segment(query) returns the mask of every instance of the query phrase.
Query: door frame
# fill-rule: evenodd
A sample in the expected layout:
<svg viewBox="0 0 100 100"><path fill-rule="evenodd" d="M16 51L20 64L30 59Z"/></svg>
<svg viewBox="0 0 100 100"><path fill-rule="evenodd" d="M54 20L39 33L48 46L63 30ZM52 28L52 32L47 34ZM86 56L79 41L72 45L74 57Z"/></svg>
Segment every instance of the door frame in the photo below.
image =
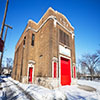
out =
<svg viewBox="0 0 100 100"><path fill-rule="evenodd" d="M33 68L32 73L32 82L33 84L34 74L34 66L31 62L31 64L28 64L28 68L27 75L27 81L29 84L29 68Z"/></svg>
<svg viewBox="0 0 100 100"><path fill-rule="evenodd" d="M72 74L71 69L72 71L71 62L71 58L64 56L60 54L59 57L59 86L63 86L61 84L61 57L66 58L64 59L69 59L70 61L70 67L71 79L71 83L72 81Z"/></svg>

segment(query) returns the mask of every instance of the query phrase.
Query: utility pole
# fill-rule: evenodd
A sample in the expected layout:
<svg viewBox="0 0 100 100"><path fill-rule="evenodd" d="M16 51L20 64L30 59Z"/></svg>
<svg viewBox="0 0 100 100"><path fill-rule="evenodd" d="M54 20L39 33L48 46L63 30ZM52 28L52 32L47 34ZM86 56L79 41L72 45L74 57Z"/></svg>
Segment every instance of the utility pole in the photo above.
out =
<svg viewBox="0 0 100 100"><path fill-rule="evenodd" d="M1 40L2 40L4 28L6 17L8 6L9 0L7 0L6 5L4 16L1 28L1 32L0 36ZM1 51L0 60L0 75L1 73L1 62L2 64L1 60L2 62L2 56L3 58L2 54L3 54ZM3 48L4 48L4 47L3 46Z"/></svg>
<svg viewBox="0 0 100 100"><path fill-rule="evenodd" d="M6 24L3 26L6 26L6 29L4 39L4 45L5 47L5 44L7 33L8 28L12 29L12 27ZM3 49L3 50L1 54L0 63L0 75L1 73L2 60L4 51L4 46Z"/></svg>
<svg viewBox="0 0 100 100"><path fill-rule="evenodd" d="M8 6L9 0L7 0L6 5L4 16L1 29L1 33L0 36L2 40L4 28L6 17Z"/></svg>

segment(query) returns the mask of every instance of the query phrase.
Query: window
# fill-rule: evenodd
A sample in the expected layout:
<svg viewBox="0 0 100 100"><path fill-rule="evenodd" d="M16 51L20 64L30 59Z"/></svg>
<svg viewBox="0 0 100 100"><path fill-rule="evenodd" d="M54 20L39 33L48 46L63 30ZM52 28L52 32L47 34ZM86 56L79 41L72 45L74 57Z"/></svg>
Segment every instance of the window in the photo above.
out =
<svg viewBox="0 0 100 100"><path fill-rule="evenodd" d="M23 45L25 45L26 36L25 35Z"/></svg>
<svg viewBox="0 0 100 100"><path fill-rule="evenodd" d="M34 42L35 36L36 35L32 34L32 40L31 45L34 46Z"/></svg>
<svg viewBox="0 0 100 100"><path fill-rule="evenodd" d="M68 35L64 32L61 30L59 32L59 42L63 43L65 45L70 46L69 41L69 35Z"/></svg>
<svg viewBox="0 0 100 100"><path fill-rule="evenodd" d="M64 34L64 44L68 46L69 46L69 36L66 34Z"/></svg>
<svg viewBox="0 0 100 100"><path fill-rule="evenodd" d="M59 38L60 42L64 44L64 32L60 30L59 34L60 32Z"/></svg>

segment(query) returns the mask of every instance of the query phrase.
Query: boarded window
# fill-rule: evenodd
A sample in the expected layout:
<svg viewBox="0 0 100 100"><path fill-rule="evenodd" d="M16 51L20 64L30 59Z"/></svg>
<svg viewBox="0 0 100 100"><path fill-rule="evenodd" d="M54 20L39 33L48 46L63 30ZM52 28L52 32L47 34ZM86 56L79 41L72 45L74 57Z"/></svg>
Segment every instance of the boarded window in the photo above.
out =
<svg viewBox="0 0 100 100"><path fill-rule="evenodd" d="M32 40L31 45L34 46L34 42L35 36L36 35L32 34Z"/></svg>
<svg viewBox="0 0 100 100"><path fill-rule="evenodd" d="M70 46L69 41L69 35L68 35L64 32L61 30L59 30L59 42L63 43L65 45Z"/></svg>

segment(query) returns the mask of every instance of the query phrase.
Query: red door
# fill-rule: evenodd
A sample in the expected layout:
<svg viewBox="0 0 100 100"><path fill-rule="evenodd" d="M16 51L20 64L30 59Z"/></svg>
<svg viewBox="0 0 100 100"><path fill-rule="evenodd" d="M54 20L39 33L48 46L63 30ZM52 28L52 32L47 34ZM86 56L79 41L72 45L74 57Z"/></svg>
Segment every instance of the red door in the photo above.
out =
<svg viewBox="0 0 100 100"><path fill-rule="evenodd" d="M54 62L54 78L58 77L57 76L57 64L58 63Z"/></svg>
<svg viewBox="0 0 100 100"><path fill-rule="evenodd" d="M74 78L76 78L76 67L74 65Z"/></svg>
<svg viewBox="0 0 100 100"><path fill-rule="evenodd" d="M32 74L33 68L31 66L29 69L29 83L32 83Z"/></svg>
<svg viewBox="0 0 100 100"><path fill-rule="evenodd" d="M70 60L65 58L61 57L61 85L70 85L71 83L71 71Z"/></svg>

